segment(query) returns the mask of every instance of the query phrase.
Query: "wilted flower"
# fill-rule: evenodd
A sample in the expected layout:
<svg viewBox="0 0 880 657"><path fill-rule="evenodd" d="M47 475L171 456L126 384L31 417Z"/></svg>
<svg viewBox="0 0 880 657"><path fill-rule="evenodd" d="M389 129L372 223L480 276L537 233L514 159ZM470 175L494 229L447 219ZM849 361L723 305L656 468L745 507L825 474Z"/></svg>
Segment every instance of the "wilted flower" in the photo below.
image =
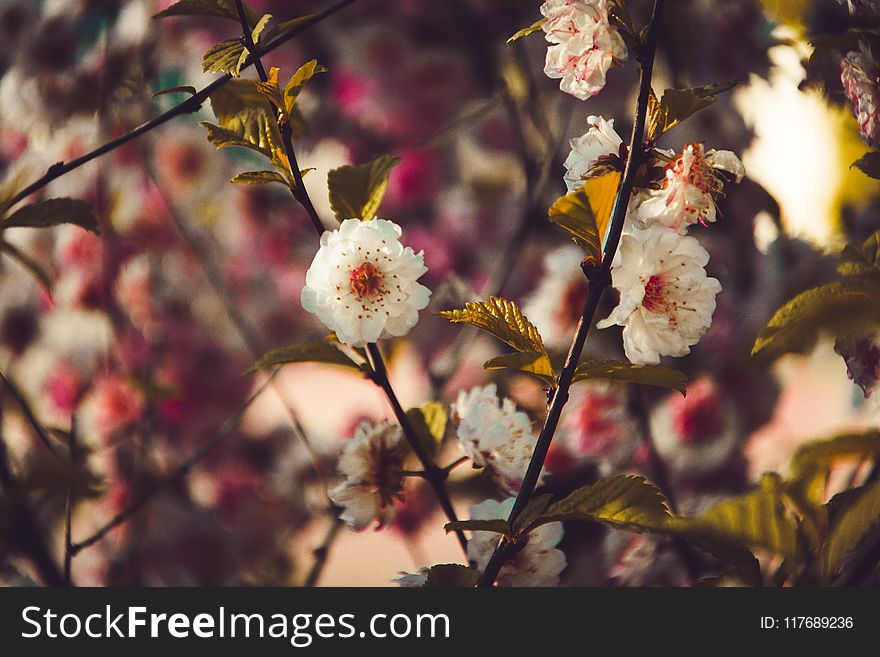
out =
<svg viewBox="0 0 880 657"><path fill-rule="evenodd" d="M715 472L728 463L738 444L740 434L734 410L731 404L725 402L713 381L705 376L689 384L687 397L673 393L652 412L650 419L650 427L657 452L673 473L678 476L701 476Z"/></svg>
<svg viewBox="0 0 880 657"><path fill-rule="evenodd" d="M580 263L584 256L583 250L573 244L568 243L546 254L544 261L545 273L538 286L523 304L523 312L539 330L546 345L553 348L567 348L581 315L587 292L587 283L580 267Z"/></svg>
<svg viewBox="0 0 880 657"><path fill-rule="evenodd" d="M588 99L601 91L606 82L606 74L611 65L622 63L627 57L626 45L617 30L609 21L608 0L547 0L541 7L541 12L547 19L543 26L546 40L552 44L547 51L544 73L552 78L562 78L559 89L582 100Z"/></svg>
<svg viewBox="0 0 880 657"><path fill-rule="evenodd" d="M426 307L431 291L415 281L426 272L421 251L418 255L409 247L405 247L400 243L401 228L393 222L381 219L366 221L347 219L337 229L323 233L319 249L306 275L306 284L300 297L305 311L316 314L327 327L335 332L340 342L356 347L362 347L384 337L404 336L418 321L418 311Z"/></svg>
<svg viewBox="0 0 880 657"><path fill-rule="evenodd" d="M860 40L860 51L849 51L841 60L841 80L845 95L857 120L862 136L870 145L880 145L880 120L878 120L878 107L880 107L880 67L867 42Z"/></svg>
<svg viewBox="0 0 880 657"><path fill-rule="evenodd" d="M558 585L560 574L566 566L566 559L564 553L556 548L563 536L562 522L555 522L538 527L529 533L526 545L510 560L503 565L496 580L497 586L510 586L533 587ZM498 533L483 531L474 531L467 545L467 555L481 572L486 567L499 540ZM503 504L490 499L470 507L470 518L487 520L492 519L507 519L513 506L514 498L508 498Z"/></svg>
<svg viewBox="0 0 880 657"><path fill-rule="evenodd" d="M714 196L723 192L724 181L718 172L723 171L732 175L738 184L746 173L742 163L732 151L705 151L702 143L688 144L666 167L662 189L650 193L638 207L635 216L642 227L655 223L660 223L684 233L689 225L699 222L705 225L716 220L717 209Z"/></svg>
<svg viewBox="0 0 880 657"><path fill-rule="evenodd" d="M401 471L407 452L407 447L399 426L386 422L375 424L365 421L358 425L354 437L345 443L338 465L338 471L345 479L327 492L332 502L344 508L339 517L355 530L363 530L375 519L380 528L390 523L395 515L394 500L401 497L403 487Z"/></svg>
<svg viewBox="0 0 880 657"><path fill-rule="evenodd" d="M621 238L618 262L612 268L613 286L620 291L620 303L608 317L597 324L598 329L615 325L623 326L623 342L627 359L636 364L658 364L662 355L685 356L701 337L710 324L715 307L715 296L722 289L719 281L707 276L704 268L710 256L695 238L679 235L676 231L655 223L644 230L635 230Z"/></svg>
<svg viewBox="0 0 880 657"><path fill-rule="evenodd" d="M505 493L512 494L518 490L526 471L537 439L532 430L532 423L526 414L517 410L514 402L510 398L499 399L496 384L483 387L476 387L467 392L461 391L451 407L452 415L457 424L457 436L459 445L476 467L486 467Z"/></svg>
<svg viewBox="0 0 880 657"><path fill-rule="evenodd" d="M614 121L595 116L589 116L587 120L590 126L589 130L581 136L570 141L571 151L564 163L566 171L564 178L569 194L582 186L591 168L601 163L600 158L619 155L622 140L613 127Z"/></svg>

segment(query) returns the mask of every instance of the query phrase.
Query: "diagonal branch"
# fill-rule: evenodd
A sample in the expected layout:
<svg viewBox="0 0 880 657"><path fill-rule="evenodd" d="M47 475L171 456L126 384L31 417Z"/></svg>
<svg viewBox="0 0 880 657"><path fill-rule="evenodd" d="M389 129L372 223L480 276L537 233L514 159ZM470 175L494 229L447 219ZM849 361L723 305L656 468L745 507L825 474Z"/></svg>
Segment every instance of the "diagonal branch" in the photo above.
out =
<svg viewBox="0 0 880 657"><path fill-rule="evenodd" d="M547 415L526 473L509 518L511 524L531 500L564 406L568 400L570 387L601 297L611 281L611 265L620 240L631 194L634 186L636 173L644 154L644 137L657 37L657 28L662 12L663 0L654 0L653 11L644 45L640 54L641 67L639 91L635 119L629 143L629 156L615 199L608 236L603 253L602 266L591 278L588 296L563 368L560 374ZM482 575L479 586L492 586L504 563L514 555L518 546L502 541L493 554Z"/></svg>

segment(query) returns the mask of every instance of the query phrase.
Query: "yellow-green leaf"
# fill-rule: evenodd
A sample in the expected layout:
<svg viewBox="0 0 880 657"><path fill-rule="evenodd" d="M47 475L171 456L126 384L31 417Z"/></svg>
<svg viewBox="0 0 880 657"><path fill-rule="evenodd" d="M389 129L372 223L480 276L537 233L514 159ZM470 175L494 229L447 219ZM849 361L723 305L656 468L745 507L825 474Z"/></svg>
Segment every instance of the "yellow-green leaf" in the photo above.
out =
<svg viewBox="0 0 880 657"><path fill-rule="evenodd" d="M591 379L603 379L661 387L679 391L682 395L686 394L688 377L680 371L660 366L652 366L636 365L626 362L603 359L601 360L589 360L579 363L575 371L573 382Z"/></svg>
<svg viewBox="0 0 880 657"><path fill-rule="evenodd" d="M430 454L436 453L445 435L448 416L445 405L438 402L429 402L420 407L408 409L405 414L409 417L411 426L416 433L417 437Z"/></svg>
<svg viewBox="0 0 880 657"><path fill-rule="evenodd" d="M400 162L400 158L389 155L382 155L364 164L352 166L348 165L332 170L328 173L328 181L330 205L339 221L354 218L369 220L375 217L387 187L388 179L393 168Z"/></svg>
<svg viewBox="0 0 880 657"><path fill-rule="evenodd" d="M239 16L234 0L180 0L176 3L154 15L153 18L160 18L174 16L204 16L230 19L239 22ZM252 11L245 7L245 14L251 24L257 19Z"/></svg>
<svg viewBox="0 0 880 657"><path fill-rule="evenodd" d="M327 69L319 64L314 59L301 66L291 78L284 90L283 98L285 111L289 114L293 113L293 108L296 101L305 84L315 75L327 71ZM389 171L395 166L397 162L390 165Z"/></svg>
<svg viewBox="0 0 880 657"><path fill-rule="evenodd" d="M823 561L825 577L830 576L865 535L880 523L880 482L875 482L862 490L854 500L850 500L847 506L836 514L825 548Z"/></svg>
<svg viewBox="0 0 880 657"><path fill-rule="evenodd" d="M568 520L588 520L602 523L614 527L638 532L649 531L663 531L671 518L662 495L656 487L648 483L643 476L618 475L593 484L581 487L562 499L549 505L530 525L527 530L549 522Z"/></svg>
<svg viewBox="0 0 880 657"><path fill-rule="evenodd" d="M255 44L259 43L261 34L271 20L273 15L267 13L262 16L255 26L252 31L252 40Z"/></svg>
<svg viewBox="0 0 880 657"><path fill-rule="evenodd" d="M211 73L229 73L235 76L239 75L243 57L246 57L247 52L240 38L234 38L221 41L210 48L204 56L202 60L202 68L204 72Z"/></svg>
<svg viewBox="0 0 880 657"><path fill-rule="evenodd" d="M701 515L694 518L678 518L675 523L681 531L728 539L750 547L759 547L773 552L793 562L797 560L796 523L786 512L784 507L782 483L776 474L765 474L758 489L747 494L717 503Z"/></svg>
<svg viewBox="0 0 880 657"><path fill-rule="evenodd" d="M468 588L476 586L479 580L479 574L475 569L459 564L440 564L434 566L429 570L425 586L433 588L466 587Z"/></svg>
<svg viewBox="0 0 880 657"><path fill-rule="evenodd" d="M791 461L791 471L790 486L794 495L799 499L816 507L824 503L826 486L829 473L834 464L840 461L874 459L880 458L880 431L871 430L842 434L830 439L815 441L802 445L795 453Z"/></svg>
<svg viewBox="0 0 880 657"><path fill-rule="evenodd" d="M262 184L276 182L288 186L286 179L280 173L273 171L264 171L257 171L243 172L238 174L231 179L232 184Z"/></svg>
<svg viewBox="0 0 880 657"><path fill-rule="evenodd" d="M46 228L64 224L73 224L95 233L99 233L99 228L90 203L82 200L70 198L53 198L26 205L14 211L0 223L0 230L15 227Z"/></svg>
<svg viewBox="0 0 880 657"><path fill-rule="evenodd" d="M496 357L485 362L483 367L488 370L512 369L535 375L547 383L552 383L555 379L555 371L547 354L539 352L515 352Z"/></svg>
<svg viewBox="0 0 880 657"><path fill-rule="evenodd" d="M855 335L865 332L880 321L880 288L875 279L868 277L852 277L845 280L810 289L796 296L781 307L758 336L752 350L752 355L769 362L788 352L804 352L811 348L820 332L825 331L837 337Z"/></svg>
<svg viewBox="0 0 880 657"><path fill-rule="evenodd" d="M443 311L439 314L454 323L467 323L490 333L518 351L524 352L547 353L538 329L523 315L516 302L493 296L486 302L468 302L464 309Z"/></svg>
<svg viewBox="0 0 880 657"><path fill-rule="evenodd" d="M549 210L548 216L551 221L559 225L571 234L575 242L584 249L588 258L597 263L601 262L602 244L607 231L613 206L621 176L620 172L613 171L599 177L588 179L581 188L557 200Z"/></svg>
<svg viewBox="0 0 880 657"><path fill-rule="evenodd" d="M518 31L509 38L507 39L506 43L511 43L534 33L542 30L543 25L547 22L547 18L543 17L531 25Z"/></svg>
<svg viewBox="0 0 880 657"><path fill-rule="evenodd" d="M841 262L838 266L838 271L845 276L880 276L880 231L876 231L860 245L846 245L841 254Z"/></svg>
<svg viewBox="0 0 880 657"><path fill-rule="evenodd" d="M216 147L241 146L255 150L272 159L273 153L283 148L274 112L271 105L259 91L253 81L243 80L232 80L211 95L211 105L220 125L216 126L209 123L202 123L208 131L208 138Z"/></svg>
<svg viewBox="0 0 880 657"><path fill-rule="evenodd" d="M338 348L328 342L311 342L291 345L270 351L261 357L245 374L249 374L264 369L292 363L313 362L335 365L361 370L359 366Z"/></svg>

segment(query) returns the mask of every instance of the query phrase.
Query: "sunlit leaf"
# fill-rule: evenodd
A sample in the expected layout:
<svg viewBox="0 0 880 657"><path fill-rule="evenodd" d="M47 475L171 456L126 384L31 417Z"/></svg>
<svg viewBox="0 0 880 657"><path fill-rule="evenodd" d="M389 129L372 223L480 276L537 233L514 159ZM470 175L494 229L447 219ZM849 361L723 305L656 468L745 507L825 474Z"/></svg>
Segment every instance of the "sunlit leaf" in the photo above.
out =
<svg viewBox="0 0 880 657"><path fill-rule="evenodd" d="M459 564L440 564L434 566L429 570L425 586L433 588L447 588L451 587L466 588L475 587L479 579L479 574L475 569Z"/></svg>
<svg viewBox="0 0 880 657"><path fill-rule="evenodd" d="M748 546L769 550L791 561L797 561L796 523L786 512L783 501L783 491L781 482L776 474L765 474L758 489L747 494L717 503L704 513L694 518L677 518L676 522L682 530L707 536L723 537Z"/></svg>
<svg viewBox="0 0 880 657"><path fill-rule="evenodd" d="M400 162L400 158L389 155L382 155L364 164L351 166L347 165L331 170L328 174L328 181L330 204L337 218L341 221L352 218L367 220L374 218L386 190L389 176L393 168Z"/></svg>
<svg viewBox="0 0 880 657"><path fill-rule="evenodd" d="M14 211L0 223L0 230L15 227L45 228L65 224L73 224L95 233L99 233L99 228L90 203L82 200L70 198L54 198L33 203L22 207Z"/></svg>
<svg viewBox="0 0 880 657"><path fill-rule="evenodd" d="M531 527L534 522L542 515L553 501L553 496L550 494L542 494L533 497L514 521L512 529L514 536L518 535L525 529Z"/></svg>
<svg viewBox="0 0 880 657"><path fill-rule="evenodd" d="M439 314L454 323L467 323L490 333L518 351L525 352L547 353L538 329L525 317L516 303L509 300L494 296L484 302L468 302L464 309L443 311Z"/></svg>
<svg viewBox="0 0 880 657"><path fill-rule="evenodd" d="M826 577L833 573L845 558L857 545L863 537L880 523L880 481L848 493L854 494L849 497L847 505L838 512L835 516L825 548L823 562Z"/></svg>
<svg viewBox="0 0 880 657"><path fill-rule="evenodd" d="M211 105L220 125L215 125L205 122L201 123L208 131L208 138L216 147L241 146L258 151L271 159L275 150L283 148L274 111L269 103L258 90L253 82L246 80L232 80L211 95Z"/></svg>
<svg viewBox="0 0 880 657"><path fill-rule="evenodd" d="M579 363L575 371L573 382L592 379L603 379L661 387L679 391L682 395L686 394L688 377L680 371L660 366L653 366L635 365L627 362L603 359L601 360L589 360Z"/></svg>
<svg viewBox="0 0 880 657"><path fill-rule="evenodd" d="M261 357L246 373L249 374L264 369L292 363L314 362L341 366L361 371L360 367L338 348L326 342L311 342L291 345L270 351Z"/></svg>
<svg viewBox="0 0 880 657"><path fill-rule="evenodd" d="M445 405L438 402L429 402L420 407L408 409L406 413L418 438L431 455L436 453L445 435L448 416Z"/></svg>
<svg viewBox="0 0 880 657"><path fill-rule="evenodd" d="M287 187L288 185L287 181L280 173L273 171L267 171L253 171L240 173L233 177L230 182L234 184L252 184L279 183Z"/></svg>
<svg viewBox="0 0 880 657"><path fill-rule="evenodd" d="M649 98L648 117L649 123L648 140L653 141L669 130L694 114L708 107L714 103L717 95L732 88L738 83L735 79L723 82L685 89L666 89L659 101L653 91Z"/></svg>
<svg viewBox="0 0 880 657"><path fill-rule="evenodd" d="M230 19L239 22L239 15L234 0L180 0L176 3L154 15L153 18L160 18L174 16L204 16ZM256 16L245 6L245 14L250 23L255 22Z"/></svg>
<svg viewBox="0 0 880 657"><path fill-rule="evenodd" d="M548 212L549 219L569 232L575 241L595 263L601 262L602 244L607 231L613 206L621 176L620 172L613 171L602 176L587 180L581 188L557 200Z"/></svg>
<svg viewBox="0 0 880 657"><path fill-rule="evenodd" d="M826 331L836 337L861 334L880 320L880 287L873 278L852 278L810 289L796 296L781 307L758 336L752 350L752 354L769 362L788 352L805 352L812 347L820 332Z"/></svg>
<svg viewBox="0 0 880 657"><path fill-rule="evenodd" d="M210 48L203 57L202 62L202 68L204 72L211 73L229 73L235 76L239 75L242 62L242 56L246 54L246 49L240 38L234 38L221 41Z"/></svg>
<svg viewBox="0 0 880 657"><path fill-rule="evenodd" d="M493 358L485 362L483 366L486 370L512 369L535 375L548 383L552 383L555 378L555 371L547 354L539 352L515 352Z"/></svg>
<svg viewBox="0 0 880 657"><path fill-rule="evenodd" d="M542 30L543 25L547 22L547 18L544 17L535 22L531 25L518 31L509 38L507 39L506 43L511 43L534 33Z"/></svg>
<svg viewBox="0 0 880 657"><path fill-rule="evenodd" d="M252 31L252 41L256 44L260 42L260 38L263 31L271 20L273 15L267 13L262 16L255 26Z"/></svg>
<svg viewBox="0 0 880 657"><path fill-rule="evenodd" d="M284 90L283 98L284 102L284 109L288 114L292 113L295 102L306 83L315 75L320 73L327 72L326 68L318 64L316 60L311 60L300 67L291 78ZM398 163L396 162L389 167L388 172L394 166Z"/></svg>

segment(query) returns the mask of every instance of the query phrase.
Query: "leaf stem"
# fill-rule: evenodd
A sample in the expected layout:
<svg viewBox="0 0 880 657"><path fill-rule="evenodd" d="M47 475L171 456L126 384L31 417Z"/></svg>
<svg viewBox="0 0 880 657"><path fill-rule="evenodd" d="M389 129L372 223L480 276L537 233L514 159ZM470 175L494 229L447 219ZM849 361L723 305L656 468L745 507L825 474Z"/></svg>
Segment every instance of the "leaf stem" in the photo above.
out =
<svg viewBox="0 0 880 657"><path fill-rule="evenodd" d="M551 401L547 416L508 521L512 524L531 500L564 406L568 400L570 387L602 294L611 283L611 265L620 240L637 169L643 157L645 127L657 39L657 28L662 12L663 0L654 0L652 15L640 60L641 64L639 91L635 119L629 143L629 155L614 203L608 236L603 253L602 267L590 281L588 296L572 342ZM480 586L492 586L502 566L514 552L510 543L502 541L496 549L486 567L480 581Z"/></svg>

